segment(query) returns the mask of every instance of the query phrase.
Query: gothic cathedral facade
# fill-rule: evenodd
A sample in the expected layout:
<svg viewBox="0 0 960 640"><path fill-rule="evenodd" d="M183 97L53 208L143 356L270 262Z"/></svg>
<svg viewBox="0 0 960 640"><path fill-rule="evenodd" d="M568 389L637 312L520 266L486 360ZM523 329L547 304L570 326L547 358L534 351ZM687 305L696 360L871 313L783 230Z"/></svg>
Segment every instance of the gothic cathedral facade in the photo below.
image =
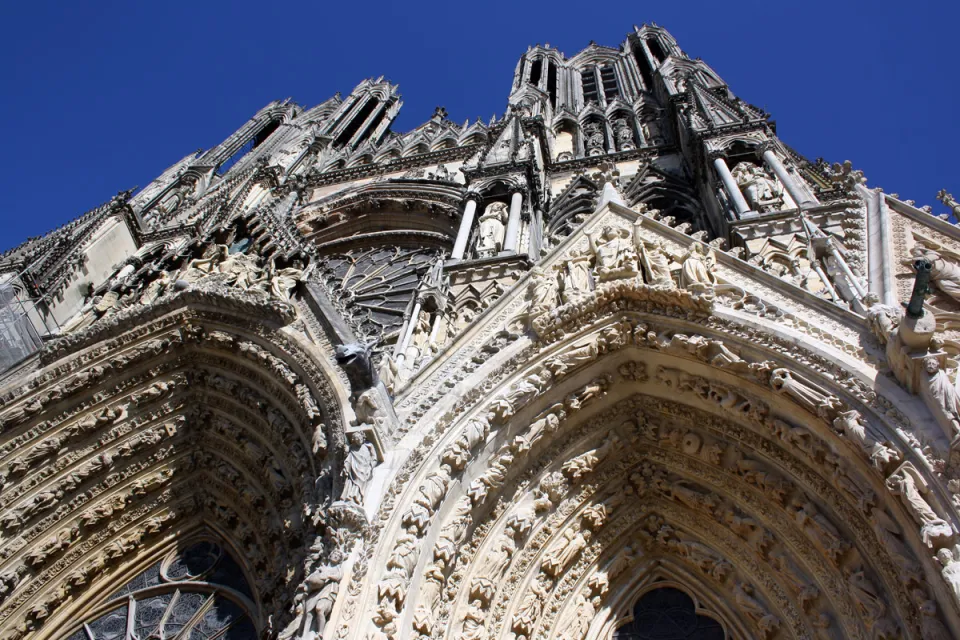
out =
<svg viewBox="0 0 960 640"><path fill-rule="evenodd" d="M457 124L442 109L407 134L390 129L402 103L396 85L374 78L309 109L288 101L270 103L221 145L183 158L137 194L125 192L68 224L0 255L0 639L415 640L945 639L960 636L960 231L951 221L872 187L849 165L804 159L778 138L768 114L738 98L708 64L685 54L667 30L645 24L615 49L594 44L571 57L539 44L521 56L502 118Z"/></svg>

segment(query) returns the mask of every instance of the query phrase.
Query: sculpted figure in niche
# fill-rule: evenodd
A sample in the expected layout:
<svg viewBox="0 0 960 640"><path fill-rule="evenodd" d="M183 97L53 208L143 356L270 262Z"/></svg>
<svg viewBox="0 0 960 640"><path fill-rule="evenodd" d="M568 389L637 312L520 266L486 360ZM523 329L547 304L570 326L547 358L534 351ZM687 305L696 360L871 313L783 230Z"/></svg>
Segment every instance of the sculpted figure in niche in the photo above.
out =
<svg viewBox="0 0 960 640"><path fill-rule="evenodd" d="M516 633L527 635L531 633L539 620L548 595L547 582L539 576L533 581L530 589L524 596L517 611L513 617L513 629Z"/></svg>
<svg viewBox="0 0 960 640"><path fill-rule="evenodd" d="M568 372L588 363L595 361L599 352L596 337L594 337L587 342L581 345L576 346L548 360L545 364L546 368L550 371L555 379L563 378Z"/></svg>
<svg viewBox="0 0 960 640"><path fill-rule="evenodd" d="M883 595L867 577L863 568L859 569L851 573L848 579L848 584L852 596L860 609L870 623L878 621L884 616L886 608Z"/></svg>
<svg viewBox="0 0 960 640"><path fill-rule="evenodd" d="M278 270L272 261L262 276L256 281L257 287L279 300L286 301L290 299L292 292L303 275L302 264L298 261L294 261L293 266Z"/></svg>
<svg viewBox="0 0 960 640"><path fill-rule="evenodd" d="M303 632L300 637L304 640L317 640L322 637L326 624L336 600L342 575L342 569L338 566L322 566L305 579L307 598L304 615Z"/></svg>
<svg viewBox="0 0 960 640"><path fill-rule="evenodd" d="M679 280L680 287L694 293L703 293L711 291L717 283L716 278L712 272L716 259L713 251L708 249L699 243L695 243L682 258Z"/></svg>
<svg viewBox="0 0 960 640"><path fill-rule="evenodd" d="M602 124L595 122L590 122L583 125L584 143L588 156L594 156L603 155L604 151L604 136Z"/></svg>
<svg viewBox="0 0 960 640"><path fill-rule="evenodd" d="M762 168L747 162L740 162L731 172L748 203L754 211L763 212L780 210L784 203L783 188L777 180L769 176Z"/></svg>
<svg viewBox="0 0 960 640"><path fill-rule="evenodd" d="M349 441L352 446L344 462L344 485L340 500L363 507L364 487L373 474L373 470L377 463L376 451L372 443L368 442L362 433L356 432L349 435Z"/></svg>
<svg viewBox="0 0 960 640"><path fill-rule="evenodd" d="M591 248L596 258L595 270L600 281L622 278L638 276L637 255L636 250L629 240L630 232L624 229L605 226L598 232L594 231L587 234Z"/></svg>
<svg viewBox="0 0 960 640"><path fill-rule="evenodd" d="M754 596L754 591L751 585L741 582L735 583L733 590L735 601L746 614L755 621L765 636L768 636L779 627L779 620L768 612L759 602Z"/></svg>
<svg viewBox="0 0 960 640"><path fill-rule="evenodd" d="M553 272L546 272L539 267L534 267L531 271L531 278L528 285L528 297L531 302L529 315L534 318L551 311L557 306L559 285L557 274Z"/></svg>
<svg viewBox="0 0 960 640"><path fill-rule="evenodd" d="M654 121L641 123L641 130L645 139L649 145L659 146L666 143L665 137L661 134L659 125Z"/></svg>
<svg viewBox="0 0 960 640"><path fill-rule="evenodd" d="M475 599L471 601L465 614L462 631L460 637L464 640L484 640L487 636L484 624L485 614L480 601Z"/></svg>
<svg viewBox="0 0 960 640"><path fill-rule="evenodd" d="M960 603L960 547L954 546L955 547L943 548L937 551L937 558L942 566L942 576L957 602Z"/></svg>
<svg viewBox="0 0 960 640"><path fill-rule="evenodd" d="M949 375L943 369L936 358L927 358L924 363L925 370L929 377L929 386L931 394L939 408L944 412L951 424L951 436L955 441L960 435L960 400L954 383L949 379Z"/></svg>
<svg viewBox="0 0 960 640"><path fill-rule="evenodd" d="M776 392L790 397L792 400L812 413L821 417L827 417L835 414L840 405L839 399L827 394L808 383L797 378L787 369L782 368L771 371L770 382L771 388Z"/></svg>
<svg viewBox="0 0 960 640"><path fill-rule="evenodd" d="M565 568L588 544L592 535L590 531L583 529L577 524L564 530L559 538L547 552L542 563L542 569L550 576L556 578L560 576Z"/></svg>
<svg viewBox="0 0 960 640"><path fill-rule="evenodd" d="M952 529L946 521L939 517L924 497L928 490L927 484L913 464L906 461L898 470L887 479L886 486L895 495L900 496L902 502L916 522L921 526L921 536L925 544L931 547L940 542L952 539L953 535Z"/></svg>
<svg viewBox="0 0 960 640"><path fill-rule="evenodd" d="M867 432L867 426L859 412L854 410L844 412L840 412L833 422L833 427L852 443L868 455L870 460L874 467L882 471L901 460L901 454L888 442L881 443L870 436Z"/></svg>
<svg viewBox="0 0 960 640"><path fill-rule="evenodd" d="M494 202L488 205L480 218L479 227L479 235L477 243L477 253L479 258L488 257L497 255L502 249L505 232L505 226L508 215L507 205L502 202Z"/></svg>
<svg viewBox="0 0 960 640"><path fill-rule="evenodd" d="M637 219L634 229L634 235L640 259L640 264L643 270L643 276L647 284L671 288L675 287L669 268L670 260L660 240L648 241L640 234L639 230L641 219Z"/></svg>
<svg viewBox="0 0 960 640"><path fill-rule="evenodd" d="M634 134L631 126L626 118L616 118L613 122L614 133L617 141L617 146L619 151L628 151L636 148L634 138Z"/></svg>
<svg viewBox="0 0 960 640"><path fill-rule="evenodd" d="M602 599L598 596L590 597L589 589L585 588L577 597L577 603L576 608L566 626L565 632L560 637L571 640L582 640L588 631L591 624L599 609Z"/></svg>
<svg viewBox="0 0 960 640"><path fill-rule="evenodd" d="M239 252L230 254L228 249L226 255L222 258L217 267L218 272L227 276L227 284L246 291L259 280L262 271L258 265L256 257ZM220 254L223 255L223 249Z"/></svg>
<svg viewBox="0 0 960 640"><path fill-rule="evenodd" d="M933 267L931 274L931 280L939 290L956 301L960 303L960 255L954 253L943 247L938 246L934 249L919 244L910 249L911 258L904 262L911 267L916 259L924 259L932 263Z"/></svg>
<svg viewBox="0 0 960 640"><path fill-rule="evenodd" d="M561 295L563 303L567 304L575 301L591 291L590 280L590 257L577 250L574 250L562 269L562 288Z"/></svg>
<svg viewBox="0 0 960 640"><path fill-rule="evenodd" d="M191 259L188 263L178 274L175 280L183 280L190 284L198 282L202 279L217 272L217 265L225 259L229 253L229 249L227 245L216 245L207 257Z"/></svg>

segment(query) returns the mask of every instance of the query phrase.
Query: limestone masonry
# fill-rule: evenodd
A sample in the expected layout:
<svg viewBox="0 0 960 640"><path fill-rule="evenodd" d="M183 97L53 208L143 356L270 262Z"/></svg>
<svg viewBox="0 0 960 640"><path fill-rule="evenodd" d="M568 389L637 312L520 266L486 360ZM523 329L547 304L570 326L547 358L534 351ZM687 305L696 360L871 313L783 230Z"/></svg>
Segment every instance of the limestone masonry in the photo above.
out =
<svg viewBox="0 0 960 640"><path fill-rule="evenodd" d="M397 87L380 78L307 109L289 101L270 103L219 146L181 159L139 193L125 192L59 229L0 255L0 640L294 639L315 640L643 640L836 638L937 640L960 637L960 401L960 230L949 221L872 187L849 165L806 160L779 139L767 113L739 99L705 62L687 56L665 29L645 24L614 49L594 44L572 57L538 44L520 57L503 117L457 125L440 106L426 123L405 134L390 129L402 103ZM960 215L960 204L943 191L938 197Z"/></svg>

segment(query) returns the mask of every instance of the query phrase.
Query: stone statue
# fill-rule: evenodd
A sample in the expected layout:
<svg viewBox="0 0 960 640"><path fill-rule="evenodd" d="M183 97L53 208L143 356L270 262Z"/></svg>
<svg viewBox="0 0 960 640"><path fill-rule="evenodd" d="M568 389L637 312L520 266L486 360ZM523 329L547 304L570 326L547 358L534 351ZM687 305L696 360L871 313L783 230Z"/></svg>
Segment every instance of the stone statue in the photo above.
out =
<svg viewBox="0 0 960 640"><path fill-rule="evenodd" d="M646 283L652 285L674 288L675 284L672 278L669 265L670 260L660 240L650 241L643 238L639 232L639 223L634 230L641 265Z"/></svg>
<svg viewBox="0 0 960 640"><path fill-rule="evenodd" d="M937 358L931 357L924 360L924 367L929 379L929 387L931 395L935 402L937 407L943 411L952 426L950 436L954 440L960 436L960 399L955 384L951 381L947 372L943 370Z"/></svg>
<svg viewBox="0 0 960 640"><path fill-rule="evenodd" d="M857 410L840 412L833 422L834 428L868 456L873 466L882 471L901 460L901 454L888 442L881 443L870 436L867 432L867 426Z"/></svg>
<svg viewBox="0 0 960 640"><path fill-rule="evenodd" d="M713 251L698 243L694 243L682 258L679 280L679 286L692 292L699 293L710 291L718 283L712 271L716 261Z"/></svg>
<svg viewBox="0 0 960 640"><path fill-rule="evenodd" d="M849 574L848 583L851 595L869 623L880 620L885 614L886 608L883 595L866 576L864 570L861 568Z"/></svg>
<svg viewBox="0 0 960 640"><path fill-rule="evenodd" d="M558 301L559 282L556 273L546 272L539 267L534 267L531 271L531 278L528 285L528 298L530 302L530 316L534 318L551 311L556 308Z"/></svg>
<svg viewBox="0 0 960 640"><path fill-rule="evenodd" d="M886 480L886 486L895 495L900 496L901 501L913 518L921 527L921 538L930 547L934 547L938 543L953 538L953 532L950 526L944 519L940 518L924 497L928 490L926 482L912 463L906 462Z"/></svg>
<svg viewBox="0 0 960 640"><path fill-rule="evenodd" d="M734 178L752 209L758 212L776 211L781 209L784 203L783 188L777 180L771 177L760 167L747 162L741 162L731 172Z"/></svg>
<svg viewBox="0 0 960 640"><path fill-rule="evenodd" d="M955 546L951 547L938 549L936 556L942 567L941 573L946 583L958 604L960 604L960 546Z"/></svg>
<svg viewBox="0 0 960 640"><path fill-rule="evenodd" d="M181 280L191 284L195 283L217 272L217 265L224 260L225 260L229 253L229 246L225 245L216 245L213 249L209 257L191 259L187 264L177 275L174 280Z"/></svg>
<svg viewBox="0 0 960 640"><path fill-rule="evenodd" d="M258 265L256 257L239 252L233 253L228 253L221 259L216 268L217 272L226 276L226 283L239 289L244 290L250 289L260 277L262 271Z"/></svg>
<svg viewBox="0 0 960 640"><path fill-rule="evenodd" d="M547 550L542 563L542 569L549 575L555 578L560 576L565 568L587 545L592 534L589 530L581 529L578 524L565 529L558 540Z"/></svg>
<svg viewBox="0 0 960 640"><path fill-rule="evenodd" d="M604 135L602 124L595 122L590 122L583 125L584 145L588 156L596 156L601 155L605 152Z"/></svg>
<svg viewBox="0 0 960 640"><path fill-rule="evenodd" d="M617 147L618 151L628 151L636 148L633 130L626 118L617 118L613 120L613 127L614 133L617 143Z"/></svg>
<svg viewBox="0 0 960 640"><path fill-rule="evenodd" d="M598 232L588 232L587 236L596 259L595 271L600 281L638 276L637 257L636 249L629 240L630 232L624 229L605 226Z"/></svg>
<svg viewBox="0 0 960 640"><path fill-rule="evenodd" d="M765 636L768 636L779 627L779 620L768 612L759 602L754 596L754 591L751 585L740 582L736 582L733 588L734 599L742 611L755 621Z"/></svg>
<svg viewBox="0 0 960 640"><path fill-rule="evenodd" d="M574 250L562 269L562 288L561 295L564 305L573 302L590 292L590 256Z"/></svg>
<svg viewBox="0 0 960 640"><path fill-rule="evenodd" d="M299 262L295 262L293 266L280 269L276 269L275 265L271 262L270 266L266 270L259 283L262 288L270 295L274 298L283 301L291 300L291 294L302 277L304 272Z"/></svg>
<svg viewBox="0 0 960 640"><path fill-rule="evenodd" d="M367 441L363 434L359 432L349 434L349 441L352 446L344 462L344 471L345 481L341 496L342 501L351 503L363 507L364 487L373 475L373 471L377 463L377 456L373 444Z"/></svg>
<svg viewBox="0 0 960 640"><path fill-rule="evenodd" d="M151 282L144 287L139 299L139 304L150 304L156 300L168 290L173 284L173 279L168 271L162 270L157 275Z"/></svg>
<svg viewBox="0 0 960 640"><path fill-rule="evenodd" d="M934 248L918 244L910 250L911 258L905 262L912 267L914 261L918 259L924 259L932 263L931 281L939 290L954 300L960 303L960 256L944 247L938 245Z"/></svg>
<svg viewBox="0 0 960 640"><path fill-rule="evenodd" d="M477 253L480 258L495 256L502 250L505 232L505 226L508 214L507 205L502 202L493 202L487 206L479 221L479 231L477 243Z"/></svg>
<svg viewBox="0 0 960 640"><path fill-rule="evenodd" d="M318 569L308 576L305 581L306 590L308 595L304 613L303 638L317 639L321 638L338 594L339 584L343 574L340 566L331 566L327 565Z"/></svg>

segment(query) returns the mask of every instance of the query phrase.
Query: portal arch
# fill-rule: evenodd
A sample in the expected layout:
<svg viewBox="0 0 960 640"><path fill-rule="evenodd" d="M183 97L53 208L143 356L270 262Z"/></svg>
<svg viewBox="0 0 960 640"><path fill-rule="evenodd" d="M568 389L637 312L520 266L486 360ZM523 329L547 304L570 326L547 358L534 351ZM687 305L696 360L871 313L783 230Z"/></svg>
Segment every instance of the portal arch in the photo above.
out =
<svg viewBox="0 0 960 640"><path fill-rule="evenodd" d="M251 593L244 608L258 633L281 621L300 578L311 566L316 540L328 532L326 510L342 483L340 473L346 448L343 419L348 394L327 363L315 358L307 344L282 329L296 317L290 304L199 286L162 297L152 305L127 309L49 345L40 357L41 368L27 383L4 394L0 423L5 437L0 446L4 540L0 541L0 627L7 638L60 638L68 626L101 610L119 574L140 566L180 536L205 528L243 565Z"/></svg>
<svg viewBox="0 0 960 640"><path fill-rule="evenodd" d="M712 312L686 293L613 285L593 299L560 308L547 321L533 320L537 342L521 336L474 386L485 391L444 416L455 416L428 449L413 459L421 471L405 475L377 528L378 545L360 562L367 573L365 597L374 624L386 637L595 637L593 627L571 636L562 623L578 617L571 612L600 596L598 611L610 611L599 592L586 595L619 552L636 544L659 565L674 563L728 596L729 620L756 637L813 637L831 628L847 637L929 637L954 621L953 603L943 590L929 551L953 540L954 518L932 493L922 498L940 523L932 529L918 528L907 503L889 489L891 479L923 464L877 413L842 384L730 329L733 323L710 321ZM607 532L637 530L647 531L638 543ZM650 526L623 514L653 516ZM710 572L729 564L720 580Z"/></svg>

